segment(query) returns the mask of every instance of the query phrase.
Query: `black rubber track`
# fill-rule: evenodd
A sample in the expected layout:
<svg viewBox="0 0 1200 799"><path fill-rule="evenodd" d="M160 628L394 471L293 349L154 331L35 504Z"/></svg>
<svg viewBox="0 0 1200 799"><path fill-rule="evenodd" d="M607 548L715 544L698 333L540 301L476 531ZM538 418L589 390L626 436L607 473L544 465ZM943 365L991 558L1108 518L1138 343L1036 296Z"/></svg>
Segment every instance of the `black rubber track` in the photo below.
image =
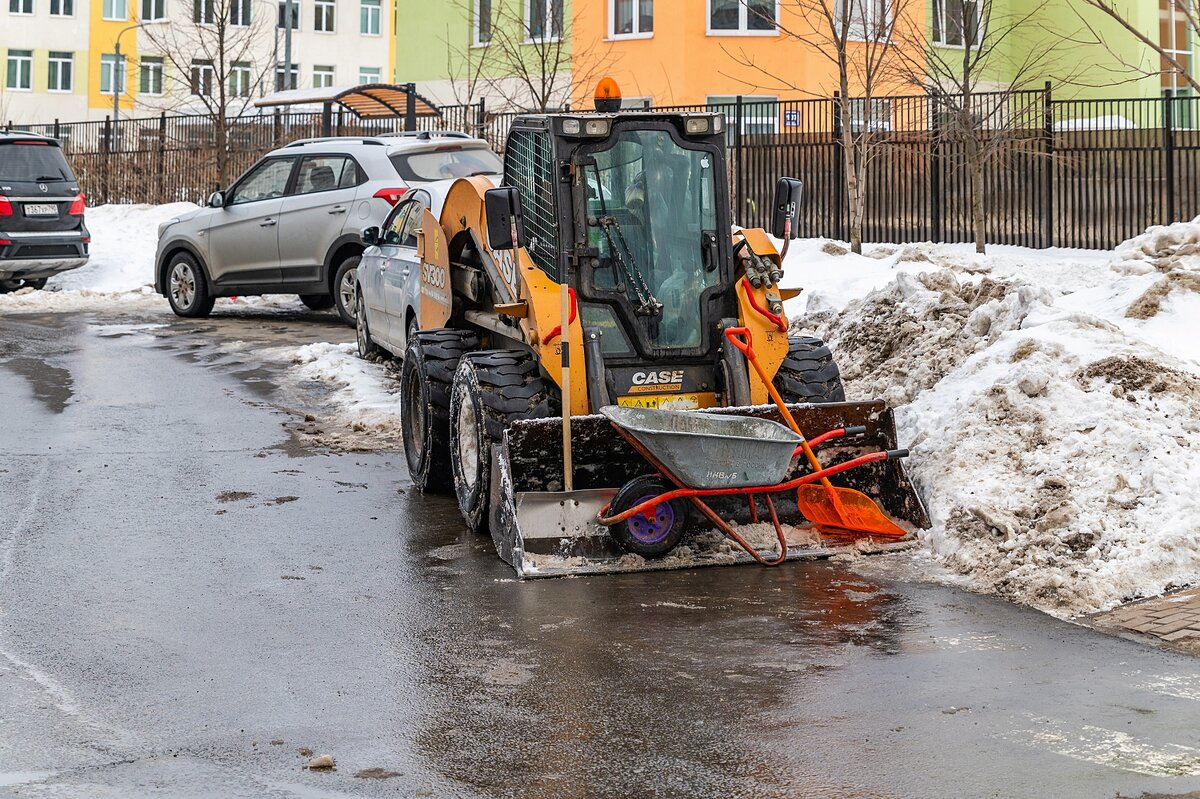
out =
<svg viewBox="0 0 1200 799"><path fill-rule="evenodd" d="M424 400L428 421L425 442L427 453L411 453L406 427L405 446L413 481L421 490L441 493L453 490L453 480L450 461L450 400L454 374L462 357L478 347L478 338L473 332L453 329L437 329L417 332L407 347L402 376L402 393L405 389L404 371L417 369L424 387ZM414 459L420 462L420 467L414 469ZM407 418L408 410L402 407L402 411Z"/></svg>
<svg viewBox="0 0 1200 799"><path fill-rule="evenodd" d="M840 377L840 373L830 350L821 339L805 336L789 337L789 351L774 378L774 385L786 402L828 403L845 401L845 394Z"/></svg>
<svg viewBox="0 0 1200 799"><path fill-rule="evenodd" d="M459 368L460 381L470 372L474 379L469 383L480 423L478 449L480 457L478 479L471 488L461 473L463 468L455 461L456 492L464 518L472 530L481 532L487 529L490 471L490 455L492 444L500 442L508 425L517 420L550 416L549 390L533 356L526 352L510 350L492 350L465 354ZM457 443L452 434L451 443L452 457L457 451ZM451 418L457 419L455 405L451 406Z"/></svg>

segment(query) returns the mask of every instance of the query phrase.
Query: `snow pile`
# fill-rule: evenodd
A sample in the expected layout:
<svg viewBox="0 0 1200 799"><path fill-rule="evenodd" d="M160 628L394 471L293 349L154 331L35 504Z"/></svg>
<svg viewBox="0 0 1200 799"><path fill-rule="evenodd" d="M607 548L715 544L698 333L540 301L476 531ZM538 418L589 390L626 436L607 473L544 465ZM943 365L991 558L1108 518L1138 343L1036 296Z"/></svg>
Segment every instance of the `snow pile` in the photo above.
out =
<svg viewBox="0 0 1200 799"><path fill-rule="evenodd" d="M355 344L333 344L324 342L306 345L297 349L292 356L291 372L297 379L321 381L334 388L332 399L339 417L349 420L359 431L367 429L394 432L400 430L399 398L394 394L395 386L389 372L374 363L358 358Z"/></svg>
<svg viewBox="0 0 1200 799"><path fill-rule="evenodd" d="M115 302L154 302L154 261L158 225L167 219L195 208L192 203L175 203L166 205L104 205L86 210L85 223L92 236L89 261L85 266L51 277L45 290L22 289L12 293L0 295L0 311L80 311Z"/></svg>
<svg viewBox="0 0 1200 799"><path fill-rule="evenodd" d="M891 281L836 311L821 300L795 323L825 337L835 350L850 398L883 397L896 407L901 440L913 448L907 467L930 510L934 525L922 538L938 560L967 577L972 585L1064 616L1107 608L1130 598L1160 594L1169 587L1200 582L1200 453L1200 361L1194 340L1195 292L1186 288L1200 273L1192 249L1200 238L1200 224L1155 229L1121 247L1108 265L1091 255L998 248L995 254L980 257L954 246L922 245L924 270L917 275L894 266ZM1170 278L1170 290L1159 290L1152 314L1144 311L1148 289ZM805 283L810 267L800 262L794 273Z"/></svg>

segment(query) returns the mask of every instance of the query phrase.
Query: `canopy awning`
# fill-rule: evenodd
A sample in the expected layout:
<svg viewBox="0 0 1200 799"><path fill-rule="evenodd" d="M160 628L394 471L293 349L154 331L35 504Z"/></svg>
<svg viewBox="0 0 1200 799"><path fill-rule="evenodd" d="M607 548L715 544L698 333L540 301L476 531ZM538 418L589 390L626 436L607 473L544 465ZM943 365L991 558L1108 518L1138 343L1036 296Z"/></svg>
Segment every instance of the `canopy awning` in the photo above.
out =
<svg viewBox="0 0 1200 799"><path fill-rule="evenodd" d="M368 84L346 87L332 87L286 90L273 93L255 101L254 106L261 108L301 105L322 105L327 107L336 104L348 109L360 118L375 118L402 117L410 113L420 116L441 116L440 110L430 101L416 93L414 83L402 84Z"/></svg>

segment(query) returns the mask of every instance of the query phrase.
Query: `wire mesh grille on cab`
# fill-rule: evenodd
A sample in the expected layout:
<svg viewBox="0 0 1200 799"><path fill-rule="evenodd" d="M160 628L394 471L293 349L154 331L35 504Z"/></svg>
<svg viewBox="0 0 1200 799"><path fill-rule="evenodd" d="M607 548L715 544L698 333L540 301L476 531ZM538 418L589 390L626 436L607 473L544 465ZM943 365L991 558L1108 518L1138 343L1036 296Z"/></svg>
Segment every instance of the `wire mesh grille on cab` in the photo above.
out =
<svg viewBox="0 0 1200 799"><path fill-rule="evenodd" d="M558 280L558 225L555 211L553 162L549 136L542 132L517 130L510 133L505 154L505 175L508 183L518 189L522 200L527 240L526 247L534 263L554 279Z"/></svg>

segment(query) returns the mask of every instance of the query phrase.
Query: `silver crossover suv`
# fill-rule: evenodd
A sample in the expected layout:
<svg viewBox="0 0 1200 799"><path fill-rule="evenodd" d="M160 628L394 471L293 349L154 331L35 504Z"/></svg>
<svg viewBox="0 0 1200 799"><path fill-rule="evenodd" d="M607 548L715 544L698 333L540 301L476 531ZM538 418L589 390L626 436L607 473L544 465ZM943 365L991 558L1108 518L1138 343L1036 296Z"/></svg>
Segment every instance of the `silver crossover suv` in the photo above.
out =
<svg viewBox="0 0 1200 799"><path fill-rule="evenodd" d="M356 269L365 246L359 233L366 227L379 226L412 186L453 177L500 174L503 165L484 141L453 132L426 132L362 138L343 137L298 141L269 153L224 191L214 192L207 206L161 224L156 257L156 286L179 316L207 316L218 296L294 293L311 309L334 308L348 324L354 324Z"/></svg>

